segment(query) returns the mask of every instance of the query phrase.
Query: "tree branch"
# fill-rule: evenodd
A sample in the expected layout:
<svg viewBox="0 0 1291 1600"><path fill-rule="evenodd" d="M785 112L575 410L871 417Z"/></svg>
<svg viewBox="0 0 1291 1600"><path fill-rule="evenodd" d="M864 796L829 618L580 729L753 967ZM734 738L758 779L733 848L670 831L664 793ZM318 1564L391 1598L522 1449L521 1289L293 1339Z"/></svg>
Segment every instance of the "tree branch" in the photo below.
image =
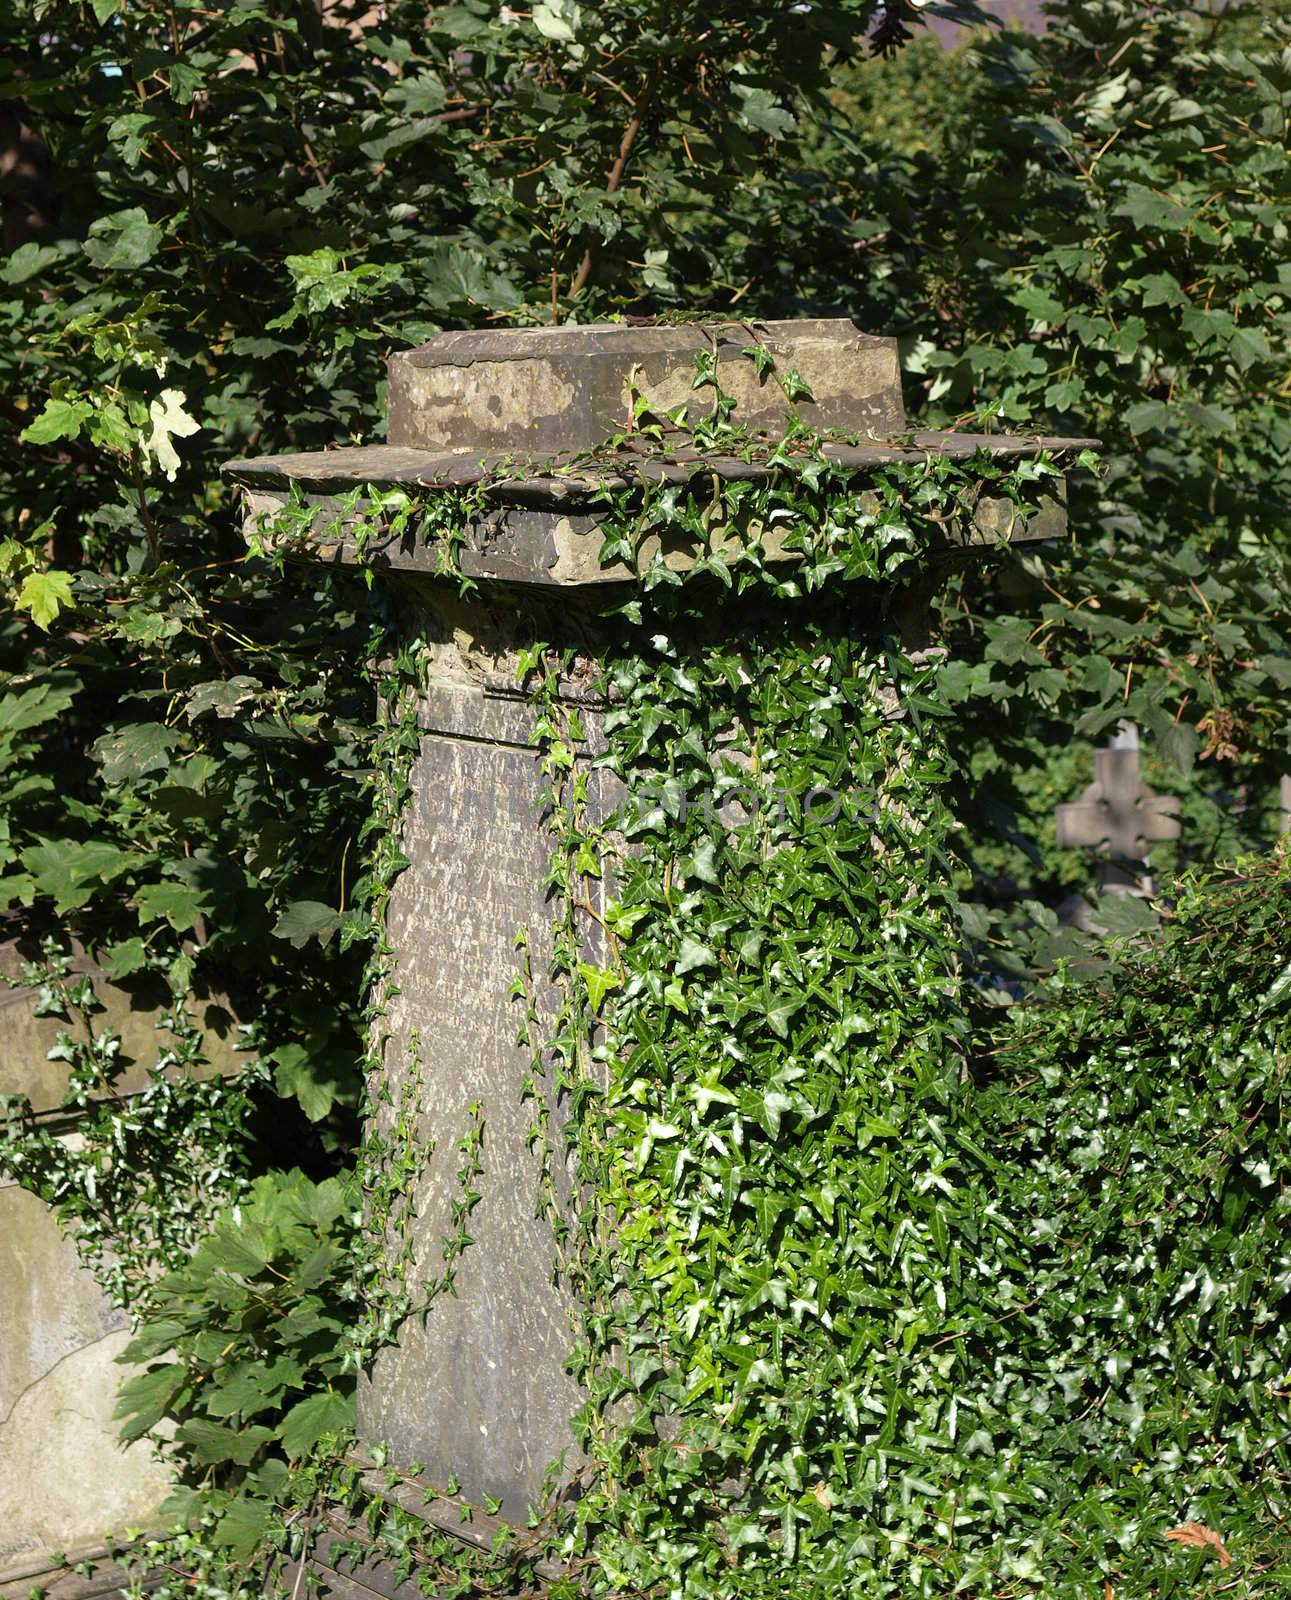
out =
<svg viewBox="0 0 1291 1600"><path fill-rule="evenodd" d="M617 156L609 172L605 192L607 196L613 195L620 185L644 118L650 108L657 90L662 68L657 65L650 73L633 107L632 113L622 135ZM594 238L588 245L572 282L569 297L574 299L587 284L593 268L599 241Z"/></svg>

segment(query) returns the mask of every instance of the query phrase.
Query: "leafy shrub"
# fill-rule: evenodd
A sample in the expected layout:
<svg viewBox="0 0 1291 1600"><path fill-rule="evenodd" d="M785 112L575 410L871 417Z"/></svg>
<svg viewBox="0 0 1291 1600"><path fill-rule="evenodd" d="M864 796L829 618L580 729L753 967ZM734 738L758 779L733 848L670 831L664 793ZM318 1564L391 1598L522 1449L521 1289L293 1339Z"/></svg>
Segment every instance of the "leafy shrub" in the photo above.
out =
<svg viewBox="0 0 1291 1600"><path fill-rule="evenodd" d="M1050 430L1090 432L1104 439L1105 475L1074 487L1072 542L970 580L947 613L956 660L948 686L961 712L956 737L964 781L958 806L978 834L970 855L984 889L994 876L1055 901L1069 888L1051 831L1053 801L1074 797L1090 770L1068 776L1072 748L1085 752L1126 716L1147 736L1159 786L1183 796L1184 860L1207 861L1266 846L1275 832L1277 776L1291 764L1286 694L1291 678L1286 599L1291 582L1291 421L1280 387L1291 329L1291 284L1286 263L1291 194L1291 11L1284 4L1212 8L1102 1L1059 6L1043 39L1009 36L973 47L980 77L942 165L970 224L931 237L923 276L931 306L911 332L930 407L946 418L987 402L1005 418ZM1179 853L1157 851L1158 868L1173 866Z"/></svg>
<svg viewBox="0 0 1291 1600"><path fill-rule="evenodd" d="M163 1452L178 1466L180 1487L164 1509L176 1522L194 1518L208 1526L212 1543L239 1559L248 1557L266 1534L292 1469L325 1438L352 1430L355 1375L347 1366L348 1336L355 1319L356 1186L346 1177L316 1183L295 1171L265 1175L199 1245L187 1266L164 1277L152 1293L148 1313L121 1359L148 1365L121 1389L119 1407L125 1441L161 1431Z"/></svg>

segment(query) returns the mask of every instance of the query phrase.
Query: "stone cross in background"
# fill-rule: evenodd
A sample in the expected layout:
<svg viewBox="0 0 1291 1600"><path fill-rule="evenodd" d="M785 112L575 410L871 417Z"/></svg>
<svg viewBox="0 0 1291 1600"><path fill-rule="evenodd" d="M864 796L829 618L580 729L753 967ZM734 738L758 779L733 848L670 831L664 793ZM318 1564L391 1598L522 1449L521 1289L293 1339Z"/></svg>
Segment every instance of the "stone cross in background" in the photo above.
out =
<svg viewBox="0 0 1291 1600"><path fill-rule="evenodd" d="M1152 844L1180 837L1176 797L1157 795L1146 786L1141 775L1137 725L1122 721L1109 745L1095 752L1095 778L1076 802L1056 807L1057 843L1067 847L1089 847L1107 854L1097 865L1096 877L1099 893L1151 893L1147 862Z"/></svg>

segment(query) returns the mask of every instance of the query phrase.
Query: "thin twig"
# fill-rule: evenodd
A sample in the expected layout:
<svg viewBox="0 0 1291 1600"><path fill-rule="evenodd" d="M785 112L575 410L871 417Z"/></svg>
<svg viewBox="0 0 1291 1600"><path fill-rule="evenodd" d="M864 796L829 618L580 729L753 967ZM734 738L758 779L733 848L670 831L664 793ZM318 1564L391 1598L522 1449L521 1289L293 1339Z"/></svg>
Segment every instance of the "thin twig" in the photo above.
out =
<svg viewBox="0 0 1291 1600"><path fill-rule="evenodd" d="M662 67L656 66L650 73L640 94L634 104L632 112L621 139L617 156L607 178L606 196L614 195L620 185L644 118L655 98ZM588 245L571 285L569 299L576 298L590 278L599 241L593 239Z"/></svg>

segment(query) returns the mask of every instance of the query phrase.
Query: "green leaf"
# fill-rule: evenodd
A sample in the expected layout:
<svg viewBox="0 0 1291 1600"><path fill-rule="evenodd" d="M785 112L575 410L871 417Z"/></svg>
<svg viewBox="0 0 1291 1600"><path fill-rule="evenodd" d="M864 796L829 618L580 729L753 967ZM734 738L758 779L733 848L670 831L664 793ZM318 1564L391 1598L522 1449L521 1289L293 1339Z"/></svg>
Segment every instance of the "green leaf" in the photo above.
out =
<svg viewBox="0 0 1291 1600"><path fill-rule="evenodd" d="M317 1059L314 1054L299 1044L287 1044L273 1053L275 1087L280 1096L296 1098L310 1121L319 1122L328 1115L337 1099L337 1084L329 1058Z"/></svg>
<svg viewBox="0 0 1291 1600"><path fill-rule="evenodd" d="M91 402L80 397L51 397L45 403L40 414L19 436L26 442L36 444L47 444L63 438L72 439L77 438L85 421L93 415L94 408Z"/></svg>
<svg viewBox="0 0 1291 1600"><path fill-rule="evenodd" d="M72 574L52 569L30 573L23 581L17 599L18 608L29 612L33 621L46 632L62 608L72 605Z"/></svg>
<svg viewBox="0 0 1291 1600"><path fill-rule="evenodd" d="M1188 400L1183 400L1180 407L1192 422L1212 433L1229 433L1236 428L1236 420L1232 412L1222 407Z"/></svg>
<svg viewBox="0 0 1291 1600"><path fill-rule="evenodd" d="M1136 436L1149 431L1164 428L1170 419L1171 409L1166 403L1158 401L1144 401L1129 407L1125 414L1125 421L1131 432Z"/></svg>
<svg viewBox="0 0 1291 1600"><path fill-rule="evenodd" d="M1150 900L1128 894L1102 894L1092 914L1095 923L1104 928L1109 935L1121 937L1143 933L1156 929L1160 923L1160 917Z"/></svg>
<svg viewBox="0 0 1291 1600"><path fill-rule="evenodd" d="M238 675L227 679L213 680L196 686L190 693L186 713L190 723L212 712L220 719L233 718L239 708L253 699L262 686L259 679L246 675Z"/></svg>
<svg viewBox="0 0 1291 1600"><path fill-rule="evenodd" d="M777 140L793 132L797 124L794 115L786 109L769 90L737 84L733 86L739 101L739 115L748 126Z"/></svg>
<svg viewBox="0 0 1291 1600"><path fill-rule="evenodd" d="M578 965L578 971L585 984L589 1005L594 1015L599 1015L606 996L621 985L621 976L613 970L600 968L581 961Z"/></svg>
<svg viewBox="0 0 1291 1600"><path fill-rule="evenodd" d="M189 1372L182 1363L167 1363L128 1379L119 1390L114 1413L115 1417L125 1420L119 1434L123 1443L128 1443L149 1433L166 1417L172 1414L175 1403L184 1393L190 1382Z"/></svg>
<svg viewBox="0 0 1291 1600"><path fill-rule="evenodd" d="M37 892L53 897L58 914L79 909L90 900L98 885L109 883L136 864L137 858L133 854L105 841L82 842L66 839L54 841L43 839L39 844L26 848L21 855L22 864L31 875Z"/></svg>
<svg viewBox="0 0 1291 1600"><path fill-rule="evenodd" d="M183 738L180 732L158 722L133 724L112 730L99 738L92 747L95 758L102 766L104 778L110 782L129 780L169 767L171 753Z"/></svg>
<svg viewBox="0 0 1291 1600"><path fill-rule="evenodd" d="M522 297L512 281L498 270L484 254L456 245L440 244L426 261L434 302L446 308L479 306L498 311L515 310L522 302Z"/></svg>
<svg viewBox="0 0 1291 1600"><path fill-rule="evenodd" d="M1193 221L1191 210L1164 194L1156 192L1139 183L1129 183L1126 187L1126 197L1112 208L1112 214L1127 217L1138 230L1183 229Z"/></svg>
<svg viewBox="0 0 1291 1600"><path fill-rule="evenodd" d="M26 731L58 717L73 704L75 693L81 686L78 680L61 676L34 685L16 694L8 694L0 699L0 735Z"/></svg>
<svg viewBox="0 0 1291 1600"><path fill-rule="evenodd" d="M295 948L300 949L312 939L318 939L325 947L342 923L342 916L330 906L316 901L300 900L287 905L280 913L272 930L273 936L286 940Z"/></svg>
<svg viewBox="0 0 1291 1600"><path fill-rule="evenodd" d="M354 1404L352 1396L329 1391L302 1400L290 1410L277 1431L289 1458L294 1461L303 1458L324 1436L353 1428Z"/></svg>
<svg viewBox="0 0 1291 1600"><path fill-rule="evenodd" d="M147 264L159 249L163 235L162 229L149 221L146 212L140 207L132 207L95 220L90 226L87 238L82 248L93 265L101 270L116 271L134 270Z"/></svg>
<svg viewBox="0 0 1291 1600"><path fill-rule="evenodd" d="M549 39L562 42L575 40L581 13L579 7L568 0L538 0L531 13L533 23L540 34Z"/></svg>
<svg viewBox="0 0 1291 1600"><path fill-rule="evenodd" d="M202 916L211 909L210 900L203 892L180 883L165 881L144 886L136 891L135 900L141 922L166 920L176 932L182 933L191 930Z"/></svg>
<svg viewBox="0 0 1291 1600"><path fill-rule="evenodd" d="M54 246L27 241L8 254L0 266L0 281L14 285L20 285L43 272L61 259L61 252Z"/></svg>
<svg viewBox="0 0 1291 1600"><path fill-rule="evenodd" d="M275 1434L271 1429L258 1425L236 1430L199 1418L188 1418L176 1431L176 1439L192 1447L193 1461L199 1465L249 1465Z"/></svg>
<svg viewBox="0 0 1291 1600"><path fill-rule="evenodd" d="M716 958L710 947L687 935L682 938L679 952L673 971L679 976L703 966L715 964Z"/></svg>
<svg viewBox="0 0 1291 1600"><path fill-rule="evenodd" d="M146 967L148 963L146 946L141 938L136 937L111 945L104 955L103 962L104 970L112 980L119 980Z"/></svg>
<svg viewBox="0 0 1291 1600"><path fill-rule="evenodd" d="M792 1109L793 1103L790 1097L777 1090L768 1090L762 1095L761 1108L761 1119L764 1127L773 1140L778 1138L784 1113Z"/></svg>
<svg viewBox="0 0 1291 1600"><path fill-rule="evenodd" d="M238 1496L219 1514L212 1531L212 1543L218 1548L228 1549L233 1559L249 1563L262 1546L277 1515L274 1505L266 1499Z"/></svg>

